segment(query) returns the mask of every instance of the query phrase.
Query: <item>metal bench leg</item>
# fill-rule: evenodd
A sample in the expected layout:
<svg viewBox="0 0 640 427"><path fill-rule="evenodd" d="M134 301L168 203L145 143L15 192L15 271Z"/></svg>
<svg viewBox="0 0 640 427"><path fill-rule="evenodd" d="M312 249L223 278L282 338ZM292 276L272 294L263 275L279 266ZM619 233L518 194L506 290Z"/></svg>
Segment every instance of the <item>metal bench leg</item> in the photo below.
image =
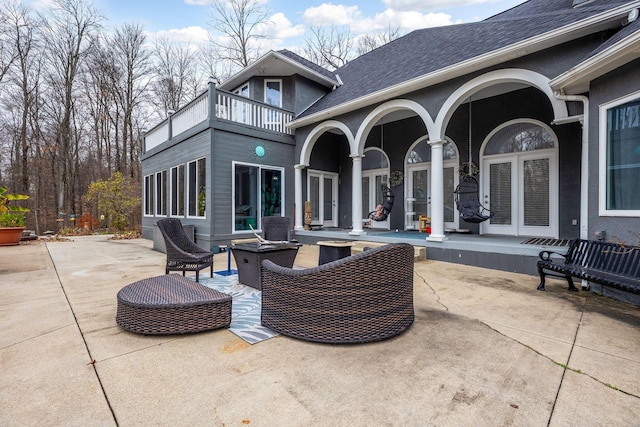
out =
<svg viewBox="0 0 640 427"><path fill-rule="evenodd" d="M538 272L540 277L540 282L537 288L537 290L541 291L545 291L545 274L542 268L538 268Z"/></svg>
<svg viewBox="0 0 640 427"><path fill-rule="evenodd" d="M578 290L578 288L574 286L574 284L571 275L567 275L565 276L567 280L569 285L568 290L571 291L577 292Z"/></svg>

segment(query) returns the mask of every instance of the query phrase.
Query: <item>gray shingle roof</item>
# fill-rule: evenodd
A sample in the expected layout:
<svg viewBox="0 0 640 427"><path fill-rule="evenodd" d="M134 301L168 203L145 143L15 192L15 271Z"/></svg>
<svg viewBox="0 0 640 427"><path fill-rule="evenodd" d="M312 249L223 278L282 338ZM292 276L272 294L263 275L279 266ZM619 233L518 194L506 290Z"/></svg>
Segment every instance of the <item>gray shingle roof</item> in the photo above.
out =
<svg viewBox="0 0 640 427"><path fill-rule="evenodd" d="M531 38L584 19L620 4L628 3L629 0L599 0L573 9L572 0L532 0L481 22L423 29L414 31L353 60L344 66L334 71L341 79L344 84L321 99L303 113L301 118L315 113L411 80Z"/></svg>
<svg viewBox="0 0 640 427"><path fill-rule="evenodd" d="M486 19L485 21L490 21L520 19L536 16L552 16L565 13L572 11L586 11L592 13L598 13L629 2L631 0L594 0L573 8L573 0L529 0L519 5Z"/></svg>
<svg viewBox="0 0 640 427"><path fill-rule="evenodd" d="M638 19L631 23L618 32L601 45L587 56L585 59L588 59L609 48L632 34L640 31L640 19Z"/></svg>

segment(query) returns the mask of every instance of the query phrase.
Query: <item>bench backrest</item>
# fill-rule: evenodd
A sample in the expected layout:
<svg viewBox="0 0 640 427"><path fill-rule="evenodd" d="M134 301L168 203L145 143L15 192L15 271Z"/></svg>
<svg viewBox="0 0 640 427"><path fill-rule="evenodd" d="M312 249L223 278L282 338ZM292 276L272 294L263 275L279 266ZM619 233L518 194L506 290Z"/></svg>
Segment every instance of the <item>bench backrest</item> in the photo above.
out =
<svg viewBox="0 0 640 427"><path fill-rule="evenodd" d="M640 247L617 243L591 240L577 239L572 242L566 257L566 262L572 264L599 270L605 272L618 274L630 277L640 277Z"/></svg>

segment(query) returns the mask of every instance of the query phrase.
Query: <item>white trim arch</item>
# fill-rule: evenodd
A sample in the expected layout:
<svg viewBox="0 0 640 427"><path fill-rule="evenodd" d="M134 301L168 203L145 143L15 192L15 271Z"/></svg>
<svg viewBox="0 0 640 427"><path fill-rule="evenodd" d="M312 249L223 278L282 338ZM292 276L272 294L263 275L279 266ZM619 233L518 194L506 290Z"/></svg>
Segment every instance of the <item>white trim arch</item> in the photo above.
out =
<svg viewBox="0 0 640 427"><path fill-rule="evenodd" d="M295 180L295 230L303 230L303 194L302 187L303 183L302 174L302 170L310 166L310 157L315 144L321 135L332 129L339 129L346 136L350 149L354 144L354 139L351 130L342 122L335 120L329 120L314 127L306 138L301 150L300 157L300 163L294 166Z"/></svg>
<svg viewBox="0 0 640 427"><path fill-rule="evenodd" d="M363 153L366 137L379 120L389 113L400 110L409 110L414 112L421 118L427 129L427 134L430 134L434 128L434 122L430 115L424 107L415 101L404 99L398 99L383 103L370 112L362 122L356 134L354 144L351 148L351 156Z"/></svg>
<svg viewBox="0 0 640 427"><path fill-rule="evenodd" d="M461 86L449 96L442 106L434 124L434 132L432 135L437 139L443 139L445 131L452 115L460 105L467 101L470 96L488 87L503 83L521 83L529 85L538 89L546 95L552 107L554 115L554 120L560 120L568 117L568 113L566 103L556 98L549 83L550 79L539 73L530 70L522 69L502 69L483 74L465 83Z"/></svg>
<svg viewBox="0 0 640 427"><path fill-rule="evenodd" d="M335 120L330 120L320 124L313 128L305 140L300 153L300 164L305 165L310 165L310 156L316 142L321 135L332 129L340 129L346 137L351 151L355 144L353 135L350 129L342 122Z"/></svg>

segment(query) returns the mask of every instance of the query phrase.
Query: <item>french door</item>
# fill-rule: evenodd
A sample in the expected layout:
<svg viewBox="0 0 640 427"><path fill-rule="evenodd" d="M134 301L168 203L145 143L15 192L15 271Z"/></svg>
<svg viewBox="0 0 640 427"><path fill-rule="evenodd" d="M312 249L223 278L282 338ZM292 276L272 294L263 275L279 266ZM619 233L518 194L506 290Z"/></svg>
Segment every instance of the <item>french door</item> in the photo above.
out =
<svg viewBox="0 0 640 427"><path fill-rule="evenodd" d="M483 187L480 193L480 202L494 213L493 217L482 224L482 232L492 234L540 236L541 237L557 237L558 232L557 217L558 204L557 200L558 188L555 155L539 150L534 152L485 157L483 167Z"/></svg>
<svg viewBox="0 0 640 427"><path fill-rule="evenodd" d="M408 197L416 199L413 203L413 210L415 213L415 221L421 215L431 216L431 188L430 184L431 174L431 169L430 164L423 164L407 167L408 183ZM445 162L443 173L444 210L443 215L445 229L458 229L458 215L455 206L454 193L457 183L455 178L456 174L455 164L450 162Z"/></svg>
<svg viewBox="0 0 640 427"><path fill-rule="evenodd" d="M330 172L309 170L308 174L307 199L311 201L312 209L312 224L315 224L330 227L337 227L338 211L338 174Z"/></svg>
<svg viewBox="0 0 640 427"><path fill-rule="evenodd" d="M369 212L375 211L377 204L383 204L384 200L384 195L382 191L382 186L388 186L389 178L388 173L388 169L370 169L362 172L362 212L364 217L363 220L367 221ZM370 228L389 229L390 225L389 215L384 221L376 221L372 220L370 224Z"/></svg>

